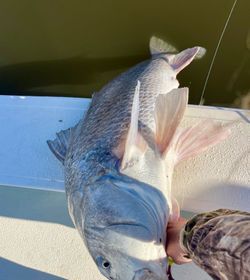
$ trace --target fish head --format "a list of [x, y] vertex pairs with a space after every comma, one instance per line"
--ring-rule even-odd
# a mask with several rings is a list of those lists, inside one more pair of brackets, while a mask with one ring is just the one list
[[167, 279], [166, 273], [167, 263], [165, 248], [165, 235], [158, 241], [156, 235], [158, 229], [153, 217], [144, 201], [141, 199], [140, 191], [133, 184], [133, 179], [123, 180], [106, 176], [91, 186], [88, 192], [86, 202], [88, 204], [84, 224], [83, 234], [86, 245], [91, 255], [99, 270], [107, 279], [120, 280]]
[[[164, 247], [156, 244], [152, 241], [147, 241], [139, 239], [143, 235], [147, 234], [143, 227], [131, 225], [132, 226], [120, 224], [118, 225], [112, 226], [101, 231], [97, 228], [99, 240], [88, 240], [88, 245], [89, 251], [99, 270], [107, 279], [120, 280], [129, 280], [155, 279], [167, 280], [166, 276], [167, 262]], [[133, 236], [126, 236], [128, 231], [130, 235], [132, 230], [134, 231]]]

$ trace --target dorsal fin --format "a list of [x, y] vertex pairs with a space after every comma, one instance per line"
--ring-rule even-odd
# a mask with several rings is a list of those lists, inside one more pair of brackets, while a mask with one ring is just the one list
[[163, 156], [167, 153], [170, 144], [173, 138], [179, 124], [184, 114], [187, 105], [188, 99], [188, 88], [179, 88], [174, 90], [164, 95], [158, 95], [155, 106], [155, 116], [156, 130], [155, 139], [158, 150]]
[[162, 53], [176, 53], [178, 52], [176, 48], [170, 44], [155, 36], [152, 36], [150, 39], [150, 41], [149, 46], [151, 55], [154, 55]]
[[125, 148], [121, 164], [121, 169], [125, 169], [127, 166], [131, 165], [134, 161], [138, 159], [138, 158], [146, 148], [146, 143], [143, 138], [140, 134], [138, 130], [139, 110], [139, 99], [140, 85], [140, 81], [138, 81], [137, 84], [134, 95], [131, 113], [131, 118], [130, 125], [125, 144]]
[[61, 130], [60, 132], [56, 133], [56, 139], [52, 140], [48, 140], [47, 143], [49, 147], [52, 152], [56, 157], [59, 160], [64, 164], [64, 162], [66, 155], [70, 138], [74, 127], [72, 127], [65, 130]]

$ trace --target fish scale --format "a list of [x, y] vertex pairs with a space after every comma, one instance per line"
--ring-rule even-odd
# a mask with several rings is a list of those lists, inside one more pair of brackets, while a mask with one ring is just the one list
[[[117, 78], [119, 82], [115, 81], [115, 84], [112, 82], [101, 90], [98, 94], [93, 96], [93, 106], [92, 103], [83, 121], [79, 124], [81, 127], [78, 134], [74, 136], [77, 142], [83, 141], [82, 149], [87, 150], [96, 141], [101, 138], [103, 142], [107, 141], [108, 144], [111, 137], [112, 139], [112, 146], [116, 146], [121, 137], [127, 132], [130, 121], [133, 98], [135, 87], [138, 80], [140, 80], [142, 85], [140, 92], [140, 121], [148, 127], [154, 129], [154, 118], [153, 114], [155, 101], [158, 95], [164, 92], [160, 85], [162, 85], [165, 77], [161, 74], [166, 70], [166, 62], [159, 58], [138, 65], [125, 74], [123, 74]], [[154, 79], [156, 70], [159, 74], [159, 78]], [[82, 150], [77, 150], [80, 156], [82, 156]]]

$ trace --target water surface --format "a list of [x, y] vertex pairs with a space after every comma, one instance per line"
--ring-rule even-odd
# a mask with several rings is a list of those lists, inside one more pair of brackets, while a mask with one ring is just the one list
[[[235, 0], [188, 1], [182, 0], [173, 1], [167, 0], [145, 1], [114, 1], [108, 0], [100, 1], [94, 0], [90, 2], [77, 0], [69, 1], [28, 0], [22, 1], [12, 0], [1, 2], [0, 7], [0, 94], [16, 94], [90, 97], [92, 92], [97, 91], [106, 83], [118, 74], [136, 63], [149, 57], [148, 44], [149, 39], [152, 35], [156, 35], [170, 42], [179, 50], [196, 45], [200, 45], [207, 48], [207, 55], [200, 61], [195, 62], [179, 75], [181, 85], [190, 87], [190, 103], [198, 104], [212, 59], [223, 29]], [[228, 23], [212, 68], [204, 94], [204, 104], [209, 105], [216, 105], [248, 108], [250, 101], [250, 23], [249, 19], [250, 1], [238, 0]]]

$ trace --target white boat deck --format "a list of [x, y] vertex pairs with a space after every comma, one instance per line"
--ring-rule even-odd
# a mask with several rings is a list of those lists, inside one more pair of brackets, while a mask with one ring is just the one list
[[[90, 99], [45, 97], [24, 97], [0, 96], [0, 123], [1, 127], [0, 148], [0, 222], [1, 226], [0, 235], [0, 280], [30, 279], [73, 279], [96, 280], [104, 279], [97, 270], [72, 224], [67, 213], [66, 203], [64, 195], [63, 176], [61, 165], [50, 152], [46, 143], [46, 139], [54, 139], [56, 132], [74, 125], [81, 118], [89, 103]], [[250, 112], [236, 109], [232, 109], [198, 106], [189, 106], [185, 115], [183, 126], [190, 125], [207, 118], [213, 119], [223, 123], [232, 122], [232, 134], [227, 140], [194, 159], [181, 163], [176, 169], [173, 182], [173, 189], [181, 204], [183, 210], [197, 212], [226, 207], [250, 211]], [[181, 266], [175, 266], [174, 273], [176, 279], [194, 279], [205, 280], [210, 278], [192, 264]]]

